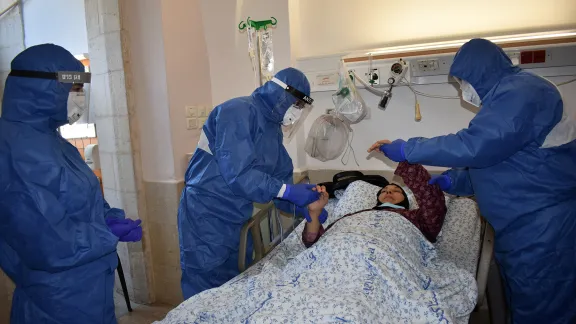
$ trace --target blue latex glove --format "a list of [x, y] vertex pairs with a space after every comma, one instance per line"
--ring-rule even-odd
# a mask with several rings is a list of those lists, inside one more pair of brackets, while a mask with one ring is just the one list
[[404, 140], [398, 139], [389, 144], [385, 144], [381, 145], [379, 149], [391, 160], [397, 162], [401, 162], [406, 161], [406, 159], [404, 151], [404, 147], [406, 143]]
[[141, 223], [141, 220], [137, 220], [135, 221], [131, 219], [126, 219], [106, 218], [106, 223], [112, 233], [119, 238], [123, 237], [129, 234], [133, 230], [139, 227]]
[[[309, 211], [307, 207], [296, 207], [296, 212], [302, 215], [303, 215], [307, 222], [312, 222], [312, 220]], [[328, 214], [326, 210], [324, 209], [323, 209], [319, 217], [319, 220], [321, 224], [325, 223], [328, 217]]]
[[142, 227], [139, 226], [132, 230], [126, 235], [119, 238], [119, 241], [124, 242], [137, 242], [141, 240], [142, 238], [143, 233], [142, 232]]
[[296, 184], [292, 185], [287, 183], [286, 188], [282, 198], [291, 202], [300, 207], [306, 206], [311, 203], [318, 200], [320, 198], [320, 194], [312, 189], [317, 186], [313, 184]]
[[445, 175], [433, 175], [429, 181], [429, 184], [433, 185], [436, 184], [440, 187], [442, 191], [446, 191], [450, 189], [452, 186], [451, 178], [449, 176]]

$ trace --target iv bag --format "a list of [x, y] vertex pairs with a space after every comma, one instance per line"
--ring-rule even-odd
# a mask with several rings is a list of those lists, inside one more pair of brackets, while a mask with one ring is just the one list
[[305, 146], [305, 152], [311, 157], [323, 162], [336, 159], [342, 154], [348, 144], [348, 139], [350, 130], [348, 125], [336, 116], [332, 115], [322, 115], [315, 120], [309, 132]]
[[359, 94], [354, 83], [350, 77], [350, 75], [343, 62], [341, 64], [339, 75], [339, 88], [337, 92], [331, 96], [335, 106], [335, 110], [337, 114], [348, 121], [353, 124], [357, 123], [364, 119], [367, 115], [368, 111], [367, 107], [362, 98]]
[[274, 57], [273, 53], [272, 30], [270, 29], [266, 29], [262, 31], [259, 31], [260, 35], [261, 42], [260, 47], [260, 53], [262, 80], [263, 83], [269, 81], [273, 78], [274, 74]]
[[256, 51], [257, 47], [255, 43], [257, 42], [256, 30], [248, 24], [247, 28], [248, 46], [248, 51], [251, 62], [254, 75], [255, 89], [261, 85], [261, 80], [260, 65]]

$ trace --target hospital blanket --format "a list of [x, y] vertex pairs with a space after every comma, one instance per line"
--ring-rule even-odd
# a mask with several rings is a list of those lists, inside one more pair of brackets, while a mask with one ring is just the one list
[[[398, 214], [388, 211], [368, 211], [343, 219], [336, 224], [311, 248], [305, 249], [299, 239], [302, 223], [288, 239], [294, 242], [284, 242], [263, 260], [244, 273], [219, 288], [206, 291], [189, 299], [170, 312], [161, 323], [391, 323], [465, 323], [476, 302], [477, 290], [474, 278], [469, 272], [458, 268], [452, 263], [438, 260], [436, 249], [410, 222]], [[288, 248], [299, 244], [300, 249]]]

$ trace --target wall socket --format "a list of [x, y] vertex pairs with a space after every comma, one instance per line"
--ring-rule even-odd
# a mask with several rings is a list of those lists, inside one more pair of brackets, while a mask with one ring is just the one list
[[429, 60], [420, 60], [417, 62], [418, 66], [418, 69], [423, 72], [434, 71], [438, 69], [439, 67], [439, 61], [436, 59], [431, 59]]

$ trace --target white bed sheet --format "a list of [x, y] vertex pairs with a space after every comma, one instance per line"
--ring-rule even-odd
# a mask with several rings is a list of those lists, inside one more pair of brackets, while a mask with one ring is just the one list
[[[295, 323], [340, 322], [365, 323], [452, 323], [466, 323], [475, 305], [477, 293], [474, 277], [479, 244], [479, 221], [474, 203], [469, 200], [456, 199], [447, 201], [449, 207], [442, 236], [435, 246], [427, 241], [413, 225], [398, 214], [384, 211], [370, 212], [341, 221], [330, 230], [331, 234], [324, 237], [312, 248], [306, 250], [300, 239], [304, 224], [300, 224], [288, 238], [256, 265], [221, 287], [204, 292], [186, 301], [169, 313], [162, 323]], [[327, 225], [343, 215], [334, 212], [338, 202], [332, 199], [326, 207], [330, 215]], [[458, 238], [478, 232], [478, 241], [467, 236], [464, 244]], [[468, 228], [451, 229], [466, 223]]]

